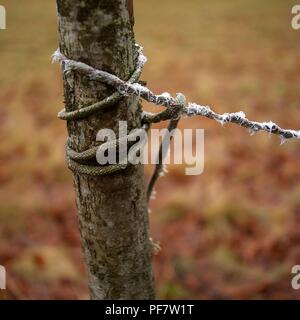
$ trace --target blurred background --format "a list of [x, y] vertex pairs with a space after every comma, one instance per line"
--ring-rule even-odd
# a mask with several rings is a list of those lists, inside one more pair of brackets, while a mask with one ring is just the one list
[[[300, 142], [292, 140], [280, 147], [280, 139], [263, 133], [252, 136], [245, 130], [233, 125], [221, 126], [208, 119], [194, 118], [181, 121], [181, 128], [205, 128], [205, 170], [201, 176], [184, 176], [184, 167], [169, 165], [169, 174], [158, 182], [156, 199], [151, 202], [151, 234], [163, 249], [154, 258], [158, 298], [209, 299], [299, 299], [300, 292], [291, 288], [291, 267], [300, 263]], [[65, 123], [55, 117], [63, 104], [61, 75], [58, 65], [51, 65], [50, 57], [58, 45], [55, 0], [1, 0], [7, 11], [7, 30], [0, 30], [0, 136], [0, 263], [7, 268], [7, 290], [0, 292], [0, 299], [88, 299], [88, 292], [78, 229], [72, 179], [64, 161]], [[135, 2], [135, 30], [137, 41], [142, 44], [149, 59], [143, 77], [155, 92], [184, 92], [189, 100], [212, 106], [219, 113], [244, 110], [249, 118], [261, 121], [273, 120], [283, 127], [300, 128], [300, 30], [296, 31], [291, 28], [291, 9], [296, 1], [280, 0], [265, 1], [255, 0], [181, 0], [140, 0]], [[152, 171], [146, 166], [146, 179]]]

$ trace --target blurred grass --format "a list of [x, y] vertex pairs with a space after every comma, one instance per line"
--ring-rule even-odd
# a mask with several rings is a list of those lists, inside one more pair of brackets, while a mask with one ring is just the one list
[[[181, 127], [205, 129], [205, 172], [199, 177], [186, 177], [182, 167], [170, 166], [170, 174], [159, 182], [157, 199], [152, 202], [152, 233], [163, 249], [154, 259], [159, 298], [259, 298], [299, 298], [299, 293], [291, 289], [289, 273], [292, 265], [300, 263], [300, 228], [299, 142], [290, 142], [280, 147], [278, 139], [263, 133], [250, 137], [246, 131], [231, 125], [224, 128], [208, 120], [199, 118], [182, 121]], [[50, 56], [57, 46], [55, 1], [32, 1], [2, 0], [7, 12], [8, 29], [0, 32], [1, 85], [0, 98], [0, 185], [0, 264], [6, 265], [9, 275], [8, 294], [15, 298], [87, 298], [87, 292], [76, 218], [71, 175], [65, 167], [64, 158], [65, 124], [55, 117], [62, 104], [62, 83], [58, 65], [50, 65]], [[143, 77], [154, 91], [184, 92], [190, 100], [213, 106], [219, 112], [244, 110], [250, 118], [264, 121], [271, 119], [286, 127], [299, 128], [300, 32], [291, 29], [291, 8], [295, 1], [279, 0], [266, 1], [250, 0], [171, 1], [135, 0], [136, 32], [137, 41], [142, 44], [149, 59]], [[55, 258], [63, 261], [53, 268]], [[151, 169], [146, 168], [147, 176]]]

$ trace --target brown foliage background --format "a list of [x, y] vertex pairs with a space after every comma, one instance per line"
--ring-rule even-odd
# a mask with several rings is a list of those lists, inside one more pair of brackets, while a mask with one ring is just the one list
[[[169, 166], [169, 175], [158, 182], [156, 199], [151, 202], [151, 227], [153, 238], [161, 244], [162, 250], [154, 259], [158, 297], [167, 299], [182, 298], [205, 299], [243, 298], [248, 299], [299, 299], [300, 293], [291, 288], [291, 266], [300, 263], [300, 165], [300, 142], [292, 141], [280, 147], [278, 138], [259, 133], [251, 138], [246, 131], [233, 125], [223, 127], [201, 117], [182, 121], [181, 128], [205, 128], [205, 170], [201, 176], [185, 176], [183, 166]], [[65, 124], [55, 117], [63, 103], [61, 75], [58, 66], [50, 65], [50, 56], [57, 46], [55, 2], [49, 0], [5, 1], [8, 29], [0, 32], [1, 87], [0, 92], [0, 263], [6, 267], [8, 276], [8, 289], [0, 293], [1, 299], [88, 299], [76, 214], [71, 174], [66, 168], [64, 159]], [[218, 112], [245, 110], [250, 119], [277, 121], [282, 127], [300, 128], [300, 46], [300, 32], [291, 28], [291, 8], [295, 1], [279, 0], [266, 1], [254, 0], [203, 1], [140, 0], [135, 2], [136, 36], [149, 58], [143, 77], [155, 92], [183, 92], [193, 101], [213, 106]], [[152, 168], [146, 167], [147, 179]], [[152, 106], [146, 105], [149, 110], [155, 110]]]

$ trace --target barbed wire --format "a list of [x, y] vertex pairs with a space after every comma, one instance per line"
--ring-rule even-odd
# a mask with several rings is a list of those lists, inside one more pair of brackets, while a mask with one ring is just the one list
[[[137, 82], [127, 81], [122, 80], [116, 76], [107, 72], [100, 70], [98, 70], [84, 63], [68, 59], [58, 50], [53, 55], [53, 61], [58, 61], [65, 64], [64, 68], [66, 73], [76, 70], [90, 77], [90, 79], [103, 82], [116, 88], [121, 95], [125, 96], [130, 95], [134, 95], [156, 105], [167, 107], [168, 111], [152, 115], [153, 119], [149, 122], [158, 122], [172, 118], [172, 109], [177, 103], [176, 98], [172, 97], [169, 93], [165, 92], [161, 94], [156, 94], [146, 87]], [[197, 104], [198, 103], [188, 102], [182, 110], [182, 114], [188, 117], [195, 116], [202, 116], [217, 121], [223, 125], [226, 123], [234, 123], [248, 129], [252, 133], [260, 131], [265, 131], [280, 136], [282, 141], [293, 138], [300, 139], [300, 130], [284, 129], [272, 121], [262, 122], [252, 121], [248, 119], [243, 111], [231, 113], [227, 113], [219, 114], [212, 110], [211, 107]], [[143, 53], [143, 47], [136, 45], [138, 49], [138, 56], [137, 60], [136, 71], [141, 72], [147, 60], [147, 59]], [[144, 112], [145, 118], [150, 115]]]
[[[179, 119], [183, 116], [187, 117], [198, 116], [202, 116], [216, 121], [222, 125], [229, 123], [237, 124], [249, 130], [251, 134], [262, 131], [277, 135], [281, 138], [281, 143], [293, 138], [300, 139], [300, 131], [292, 129], [284, 129], [272, 121], [264, 122], [252, 121], [248, 119], [243, 111], [231, 113], [227, 113], [220, 114], [214, 111], [208, 106], [202, 105], [192, 102], [187, 102], [186, 97], [180, 92], [174, 98], [167, 92], [160, 94], [156, 94], [138, 81], [147, 59], [143, 52], [143, 48], [136, 44], [138, 56], [137, 57], [135, 71], [129, 80], [125, 81], [114, 75], [105, 71], [96, 69], [84, 63], [67, 58], [59, 49], [52, 55], [53, 61], [59, 61], [66, 76], [67, 76], [73, 71], [77, 71], [94, 81], [98, 81], [114, 87], [117, 91], [110, 96], [95, 104], [82, 107], [75, 111], [67, 112], [64, 108], [58, 115], [59, 118], [69, 121], [83, 119], [88, 116], [115, 104], [124, 96], [134, 95], [156, 105], [165, 107], [166, 109], [158, 113], [143, 112], [142, 117], [143, 123], [148, 124], [160, 122], [166, 120], [171, 120], [168, 129], [170, 131], [176, 129]], [[112, 166], [108, 166], [108, 170], [92, 167], [90, 171], [86, 165], [76, 162], [78, 154], [72, 150], [67, 145], [67, 158], [70, 168], [79, 172], [88, 174], [99, 175], [117, 171], [125, 168], [124, 166], [116, 167]], [[149, 184], [148, 191], [148, 200], [150, 197], [155, 183], [158, 178], [163, 172], [163, 160], [164, 156], [160, 150], [158, 156], [159, 160]], [[95, 155], [95, 146], [83, 153]]]

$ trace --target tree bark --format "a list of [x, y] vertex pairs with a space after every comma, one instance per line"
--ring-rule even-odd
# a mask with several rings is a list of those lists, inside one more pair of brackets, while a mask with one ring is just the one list
[[[149, 240], [149, 233], [148, 214], [144, 184], [143, 165], [130, 166], [124, 171], [105, 176], [95, 177], [74, 173], [74, 184], [76, 192], [76, 200], [82, 244], [88, 272], [91, 299], [154, 299], [153, 278], [151, 262], [151, 246]], [[69, 58], [86, 63], [96, 68], [107, 71], [127, 80], [134, 70], [136, 54], [132, 25], [127, 0], [57, 0], [57, 4], [61, 52]], [[96, 144], [96, 133], [103, 128], [113, 129], [117, 133], [119, 121], [127, 121], [129, 130], [141, 126], [141, 111], [138, 99], [132, 97], [123, 99], [115, 106], [83, 120], [75, 121], [68, 121], [67, 127], [72, 149], [81, 152]], [[64, 91], [66, 111], [72, 111], [99, 101], [111, 94], [113, 89], [98, 82], [94, 82], [76, 72], [64, 76]]]

